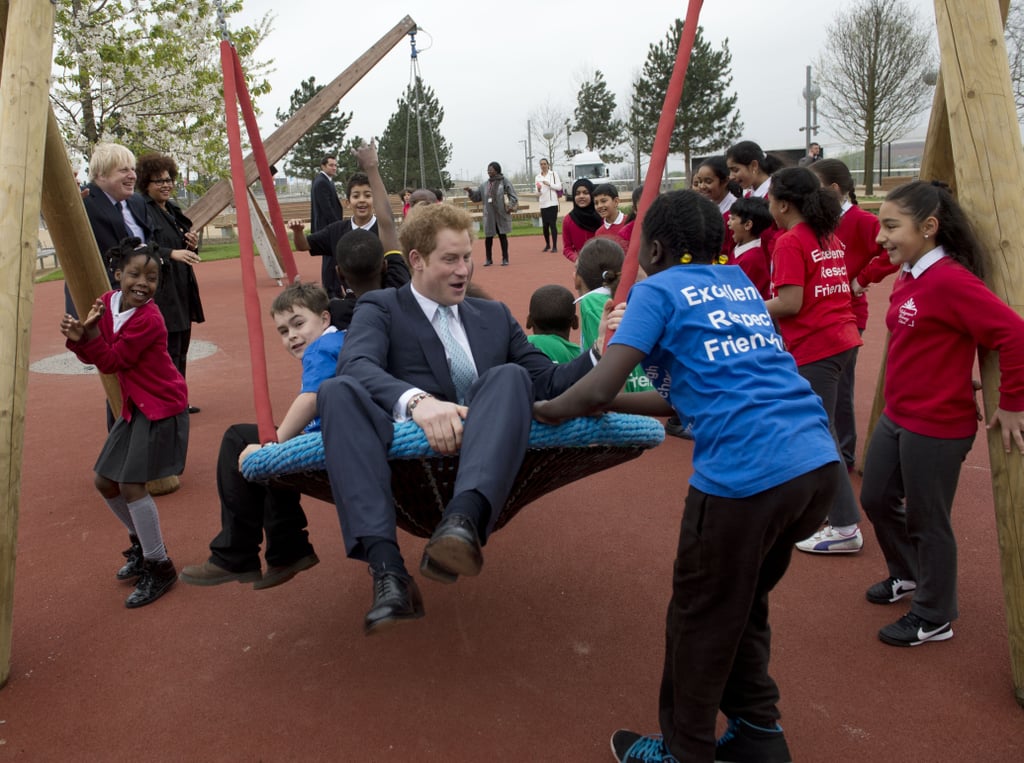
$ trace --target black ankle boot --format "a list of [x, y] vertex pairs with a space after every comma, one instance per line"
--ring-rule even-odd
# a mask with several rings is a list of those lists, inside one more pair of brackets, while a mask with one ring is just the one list
[[122, 581], [133, 580], [142, 575], [143, 569], [143, 554], [141, 545], [137, 536], [130, 534], [131, 547], [122, 552], [127, 562], [116, 572], [116, 578]]
[[143, 560], [143, 571], [132, 594], [127, 598], [125, 604], [127, 608], [138, 608], [151, 603], [159, 598], [170, 589], [177, 580], [177, 573], [172, 561], [168, 558], [162, 561]]

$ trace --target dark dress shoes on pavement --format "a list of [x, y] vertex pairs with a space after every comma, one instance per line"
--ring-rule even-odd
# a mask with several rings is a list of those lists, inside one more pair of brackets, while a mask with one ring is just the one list
[[478, 531], [473, 521], [463, 514], [453, 513], [442, 519], [425, 548], [421, 571], [424, 576], [443, 582], [455, 582], [449, 577], [460, 575], [475, 576], [480, 574], [483, 563]]
[[126, 599], [125, 604], [127, 608], [138, 608], [149, 604], [155, 601], [168, 591], [178, 579], [177, 571], [169, 557], [161, 561], [145, 559], [143, 571], [132, 594]]
[[392, 572], [381, 572], [371, 567], [369, 572], [373, 575], [374, 589], [373, 603], [364, 620], [364, 634], [369, 635], [381, 632], [403, 621], [421, 618], [425, 613], [421, 594], [415, 581]]
[[212, 586], [230, 582], [247, 583], [260, 581], [262, 576], [259, 569], [237, 572], [226, 569], [208, 560], [200, 565], [189, 565], [184, 567], [180, 575], [181, 581], [191, 585], [206, 586]]
[[315, 553], [309, 553], [288, 565], [278, 566], [269, 566], [260, 579], [253, 583], [253, 589], [262, 590], [280, 585], [292, 579], [300, 572], [309, 569], [319, 563], [319, 559]]

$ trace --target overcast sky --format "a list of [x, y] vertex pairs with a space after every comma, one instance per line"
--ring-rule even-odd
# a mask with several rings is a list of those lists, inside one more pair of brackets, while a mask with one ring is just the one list
[[[600, 68], [619, 104], [626, 102], [632, 79], [640, 72], [650, 44], [663, 39], [675, 18], [686, 16], [686, 0], [641, 0], [637, 2], [522, 0], [507, 3], [423, 2], [314, 2], [310, 0], [244, 0], [245, 11], [234, 19], [236, 24], [250, 23], [269, 11], [274, 15], [272, 31], [258, 52], [261, 60], [273, 59], [272, 92], [259, 100], [264, 137], [274, 128], [276, 109], [287, 108], [290, 95], [303, 79], [315, 75], [318, 85], [330, 82], [408, 13], [421, 28], [416, 37], [421, 77], [436, 93], [446, 112], [442, 130], [454, 149], [449, 168], [457, 178], [482, 176], [487, 162], [497, 159], [509, 175], [523, 168], [527, 118], [548, 103], [571, 118], [580, 84]], [[766, 149], [803, 147], [805, 69], [823, 49], [828, 23], [851, 3], [838, 0], [705, 0], [700, 20], [705, 38], [715, 46], [727, 38], [732, 57], [733, 86], [744, 127], [742, 138], [756, 140]], [[381, 135], [410, 79], [410, 46], [407, 37], [355, 86], [341, 102], [343, 110], [355, 112], [348, 135]], [[909, 0], [928, 28], [934, 30], [933, 0]], [[838, 142], [821, 119], [817, 139], [828, 149]], [[924, 136], [925, 118], [909, 137]], [[534, 141], [533, 152], [538, 158], [543, 150]]]

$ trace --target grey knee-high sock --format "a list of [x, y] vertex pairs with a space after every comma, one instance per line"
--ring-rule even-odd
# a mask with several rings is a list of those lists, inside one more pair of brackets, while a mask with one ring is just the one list
[[137, 535], [128, 506], [123, 496], [120, 494], [113, 498], [104, 498], [109, 508], [128, 530], [130, 534]]
[[166, 551], [161, 532], [159, 518], [156, 505], [151, 496], [146, 494], [143, 498], [127, 504], [133, 522], [143, 550], [143, 555], [147, 560], [162, 561], [167, 558]]

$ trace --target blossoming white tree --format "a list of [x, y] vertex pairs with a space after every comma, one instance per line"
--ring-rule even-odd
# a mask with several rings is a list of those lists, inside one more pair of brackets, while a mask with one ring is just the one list
[[[197, 177], [220, 177], [226, 174], [226, 144], [219, 44], [222, 35], [215, 6], [211, 0], [57, 0], [55, 64], [51, 100], [69, 150], [88, 156], [97, 141], [120, 141], [138, 153], [157, 149], [173, 156], [182, 169]], [[241, 60], [253, 98], [270, 89], [264, 78], [270, 64], [253, 61], [254, 49], [270, 30], [270, 16], [264, 16], [255, 27], [228, 28]], [[243, 0], [226, 0], [223, 4], [225, 20], [241, 10]]]

